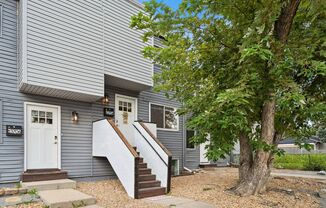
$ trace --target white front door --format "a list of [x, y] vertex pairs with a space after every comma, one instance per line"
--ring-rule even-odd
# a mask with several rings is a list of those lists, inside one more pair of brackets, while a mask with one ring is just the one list
[[137, 118], [137, 98], [129, 97], [121, 95], [116, 95], [115, 107], [115, 111], [116, 113], [115, 118], [116, 124], [126, 138], [130, 143], [132, 145], [134, 145], [134, 131], [133, 122], [138, 119]]
[[208, 141], [207, 141], [204, 143], [200, 144], [200, 163], [203, 164], [208, 164], [209, 162], [208, 158], [206, 157], [207, 149], [205, 148], [210, 142], [208, 137]]
[[27, 166], [26, 169], [42, 169], [59, 168], [59, 130], [59, 107], [48, 106], [44, 105], [30, 104], [26, 104], [26, 122], [27, 132], [26, 143], [27, 147], [26, 149], [27, 153], [26, 154], [27, 158], [26, 163]]

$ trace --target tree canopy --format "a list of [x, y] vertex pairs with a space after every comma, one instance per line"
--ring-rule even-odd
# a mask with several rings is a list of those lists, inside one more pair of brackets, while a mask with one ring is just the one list
[[307, 137], [316, 133], [317, 129], [325, 125], [326, 117], [326, 50], [326, 0], [309, 0], [301, 1], [292, 24], [287, 39], [282, 42], [282, 37], [276, 38], [275, 31], [280, 30], [275, 23], [280, 17], [281, 10], [286, 1], [267, 0], [263, 1], [249, 0], [184, 0], [176, 11], [162, 3], [153, 0], [146, 3], [144, 11], [132, 17], [131, 27], [146, 31], [143, 38], [145, 42], [153, 36], [160, 37], [164, 47], [147, 46], [143, 52], [145, 56], [161, 66], [162, 73], [155, 75], [156, 90], [165, 91], [168, 97], [179, 100], [184, 105], [177, 113], [192, 115], [188, 122], [188, 126], [198, 131], [193, 142], [203, 143], [210, 134], [211, 144], [208, 148], [208, 157], [214, 160], [229, 153], [238, 139], [240, 134], [244, 133], [249, 136], [253, 150], [261, 148], [267, 151], [277, 152], [276, 145], [266, 144], [261, 138], [262, 106], [269, 92], [276, 99], [275, 116], [275, 131], [280, 138], [288, 136], [299, 138]]

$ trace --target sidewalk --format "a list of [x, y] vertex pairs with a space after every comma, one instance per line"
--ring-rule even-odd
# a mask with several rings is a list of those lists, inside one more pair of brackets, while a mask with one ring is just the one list
[[294, 177], [307, 178], [313, 179], [326, 180], [326, 175], [318, 175], [317, 172], [319, 171], [306, 171], [296, 170], [278, 169], [273, 169], [271, 175], [274, 176]]

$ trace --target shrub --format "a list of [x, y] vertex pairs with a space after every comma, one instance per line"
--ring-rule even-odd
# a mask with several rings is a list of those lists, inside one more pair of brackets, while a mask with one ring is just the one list
[[277, 156], [275, 157], [274, 166], [275, 168], [286, 169], [310, 170], [317, 171], [322, 170], [326, 170], [326, 154], [288, 154], [281, 156]]

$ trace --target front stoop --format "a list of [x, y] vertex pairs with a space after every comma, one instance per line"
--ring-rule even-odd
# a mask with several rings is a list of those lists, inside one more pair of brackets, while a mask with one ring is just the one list
[[32, 182], [23, 182], [21, 183], [22, 187], [28, 189], [28, 190], [35, 189], [38, 191], [52, 190], [61, 189], [75, 189], [76, 187], [76, 181], [75, 181], [68, 179], [61, 179], [59, 180], [40, 181]]
[[93, 197], [73, 189], [58, 189], [56, 190], [52, 190], [40, 191], [38, 194], [42, 200], [45, 204], [47, 206], [50, 208], [70, 208], [81, 207], [85, 207], [96, 204], [96, 199]]

